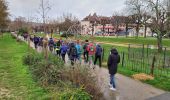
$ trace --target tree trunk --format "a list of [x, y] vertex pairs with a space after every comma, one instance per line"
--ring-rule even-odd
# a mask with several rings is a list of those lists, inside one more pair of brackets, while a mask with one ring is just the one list
[[103, 33], [102, 33], [104, 37], [105, 28], [105, 25], [103, 25]]
[[139, 34], [139, 24], [137, 24], [136, 29], [136, 38], [138, 38]]
[[128, 31], [128, 23], [126, 23], [126, 37], [127, 39]]
[[146, 35], [147, 27], [145, 23], [145, 27], [144, 31], [145, 29], [144, 34], [144, 38], [146, 38]]
[[162, 51], [162, 37], [159, 33], [157, 40], [158, 44], [158, 52], [161, 53]]

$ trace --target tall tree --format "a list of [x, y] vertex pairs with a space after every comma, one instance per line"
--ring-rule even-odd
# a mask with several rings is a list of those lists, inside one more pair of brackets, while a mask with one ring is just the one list
[[152, 25], [152, 30], [157, 33], [157, 38], [158, 52], [161, 52], [163, 47], [162, 42], [163, 35], [166, 34], [166, 30], [165, 28], [168, 17], [167, 11], [166, 7], [168, 6], [164, 5], [164, 1], [166, 0], [147, 0], [149, 6], [153, 14], [152, 15], [153, 19], [151, 20], [153, 20]]
[[43, 23], [43, 27], [45, 33], [46, 31], [46, 27], [47, 15], [48, 13], [51, 9], [51, 7], [49, 3], [49, 0], [40, 0], [41, 2], [39, 6], [39, 8], [38, 12], [42, 18]]
[[119, 26], [123, 25], [125, 22], [125, 16], [124, 18], [123, 14], [121, 14], [118, 12], [114, 12], [114, 13], [111, 19], [111, 24], [113, 25], [116, 32], [116, 34], [119, 30]]
[[135, 15], [135, 17], [136, 23], [135, 21], [136, 25], [136, 37], [138, 37], [141, 23], [142, 15], [143, 7], [144, 9], [144, 4], [143, 0], [126, 0], [125, 4], [127, 5], [128, 10], [129, 10], [131, 15]]
[[8, 12], [8, 6], [6, 2], [4, 1], [6, 0], [0, 0], [0, 32], [8, 26], [9, 19], [8, 18], [9, 13]]

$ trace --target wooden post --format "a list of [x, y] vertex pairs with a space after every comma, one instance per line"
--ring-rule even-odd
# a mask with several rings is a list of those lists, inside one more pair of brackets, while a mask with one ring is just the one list
[[104, 61], [104, 51], [105, 49], [103, 47], [102, 57], [102, 61]]
[[166, 59], [166, 54], [167, 48], [165, 46], [164, 51], [164, 55], [163, 64], [163, 68], [165, 68], [165, 65], [166, 61], [165, 63]]
[[153, 77], [154, 76], [154, 72], [155, 62], [156, 61], [155, 54], [152, 61], [152, 64], [150, 73]]
[[147, 56], [148, 58], [149, 48], [149, 44], [147, 44]]
[[142, 58], [144, 58], [144, 43], [142, 46]]
[[122, 67], [124, 67], [124, 53], [123, 51], [122, 60]]
[[128, 58], [129, 60], [130, 50], [130, 44], [128, 44]]

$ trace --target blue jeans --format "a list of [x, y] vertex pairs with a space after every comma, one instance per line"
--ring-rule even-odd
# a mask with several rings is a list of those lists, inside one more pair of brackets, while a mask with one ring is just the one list
[[116, 88], [115, 83], [115, 75], [110, 75], [110, 84], [114, 87], [112, 88]]

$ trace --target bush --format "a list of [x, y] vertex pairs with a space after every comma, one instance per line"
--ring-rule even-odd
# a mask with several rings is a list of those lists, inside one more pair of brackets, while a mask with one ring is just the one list
[[36, 64], [36, 63], [41, 61], [43, 59], [43, 55], [38, 53], [30, 53], [26, 54], [23, 58], [23, 63], [26, 65], [32, 65]]
[[94, 72], [91, 71], [89, 67], [85, 66], [77, 65], [73, 68], [74, 67], [65, 67], [62, 71], [61, 75], [62, 79], [66, 81], [67, 80], [71, 81], [74, 84], [78, 87], [79, 87], [83, 86], [84, 90], [89, 94], [92, 95], [92, 99], [95, 100], [100, 100], [103, 96], [102, 92], [101, 91], [100, 86], [96, 85], [97, 83], [97, 78], [94, 73]]
[[42, 62], [37, 62], [37, 63], [31, 66], [31, 70], [35, 80], [39, 82], [42, 86], [47, 86], [52, 84], [56, 84], [58, 81], [60, 77], [59, 75], [60, 73], [59, 67], [61, 67], [56, 65], [52, 62], [51, 62], [44, 60], [40, 61]]
[[77, 88], [79, 89], [75, 89], [74, 91], [68, 91], [63, 93], [59, 95], [60, 98], [58, 99], [63, 100], [91, 100], [91, 96], [86, 92], [82, 89], [81, 88]]
[[65, 38], [69, 37], [73, 37], [74, 35], [75, 34], [68, 33], [64, 33], [60, 36], [62, 37], [66, 37]]
[[29, 65], [29, 68], [32, 73], [35, 80], [39, 82], [42, 86], [46, 86], [50, 84], [56, 84], [59, 78], [60, 72], [60, 70], [64, 65], [63, 61], [59, 58], [52, 55], [49, 55], [49, 56], [48, 60], [44, 59], [44, 58], [43, 54], [35, 53], [30, 53], [25, 56], [24, 55], [23, 62], [24, 64]]

